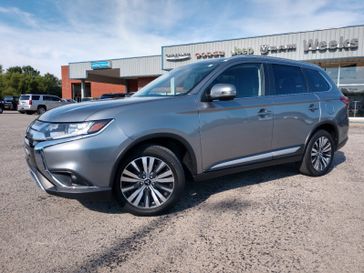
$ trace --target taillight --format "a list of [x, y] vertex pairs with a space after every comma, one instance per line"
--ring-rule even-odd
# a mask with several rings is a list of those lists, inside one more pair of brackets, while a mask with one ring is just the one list
[[340, 99], [346, 106], [347, 108], [349, 106], [350, 100], [349, 98], [345, 96], [341, 96]]
[[32, 100], [30, 98], [29, 103], [29, 105], [32, 105]]

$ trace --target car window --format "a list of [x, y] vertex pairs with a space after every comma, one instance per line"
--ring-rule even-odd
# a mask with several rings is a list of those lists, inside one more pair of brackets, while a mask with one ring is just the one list
[[235, 86], [237, 93], [236, 97], [240, 98], [245, 97], [251, 97], [258, 96], [262, 95], [261, 72], [261, 64], [242, 64], [229, 68], [223, 72], [215, 79], [211, 85], [211, 89], [214, 84], [231, 84]]
[[308, 84], [309, 91], [313, 92], [317, 92], [328, 91], [330, 87], [326, 80], [324, 78], [320, 73], [321, 72], [311, 69], [304, 69], [304, 72], [306, 76]]
[[300, 67], [293, 66], [289, 65], [282, 65], [274, 64], [272, 65], [275, 84], [275, 94], [289, 94], [302, 93], [307, 92], [305, 81], [303, 74]]
[[32, 100], [39, 100], [40, 98], [40, 96], [38, 95], [32, 95]]
[[50, 101], [59, 101], [60, 99], [56, 97], [52, 96], [43, 96], [43, 100]]
[[20, 95], [20, 100], [29, 100], [30, 96], [26, 95], [22, 95], [21, 97]]

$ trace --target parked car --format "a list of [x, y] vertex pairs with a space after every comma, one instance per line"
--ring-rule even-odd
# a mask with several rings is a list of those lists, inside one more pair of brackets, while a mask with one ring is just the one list
[[4, 109], [9, 110], [17, 110], [17, 106], [19, 99], [19, 97], [17, 96], [5, 96], [4, 99]]
[[4, 100], [0, 99], [0, 114], [2, 114], [4, 110]]
[[53, 95], [45, 94], [22, 94], [19, 99], [18, 110], [21, 113], [33, 114], [34, 113], [42, 114], [48, 110], [55, 108], [62, 105], [65, 105], [66, 103], [62, 101], [62, 99], [57, 96]]
[[77, 103], [77, 101], [73, 99], [63, 99], [61, 100], [65, 103]]
[[69, 105], [44, 113], [28, 127], [25, 137], [27, 160], [32, 176], [41, 188], [51, 194], [76, 197], [88, 194], [99, 194], [115, 192], [118, 199], [130, 212], [140, 215], [155, 215], [171, 208], [182, 194], [187, 173], [197, 180], [239, 172], [250, 169], [291, 162], [298, 162], [300, 172], [310, 176], [322, 176], [331, 169], [335, 152], [345, 144], [348, 138], [348, 119], [347, 112], [348, 100], [338, 89], [334, 83], [320, 67], [312, 64], [276, 58], [257, 56], [237, 57], [202, 61], [177, 68], [163, 75], [146, 86], [132, 97], [125, 100], [110, 100], [80, 105]]
[[87, 102], [95, 100], [93, 97], [83, 97], [85, 98], [81, 98], [80, 102]]
[[136, 92], [134, 91], [130, 91], [132, 92], [127, 92], [125, 95], [125, 97], [129, 97], [133, 96]]
[[124, 98], [126, 96], [125, 93], [106, 93], [108, 94], [104, 94], [100, 96], [100, 100], [105, 99], [117, 99]]

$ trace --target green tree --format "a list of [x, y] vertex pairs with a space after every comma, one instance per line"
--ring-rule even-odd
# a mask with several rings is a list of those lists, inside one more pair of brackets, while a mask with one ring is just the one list
[[22, 68], [19, 66], [13, 66], [15, 67], [10, 67], [7, 69], [7, 73], [17, 73], [21, 74], [22, 72]]
[[61, 96], [61, 83], [59, 79], [52, 74], [48, 73], [42, 76], [39, 71], [30, 66], [14, 66], [7, 69], [5, 73], [0, 74], [0, 96], [11, 95], [19, 95], [25, 93], [46, 93]]
[[40, 75], [40, 72], [39, 71], [35, 69], [31, 66], [27, 65], [29, 66], [22, 66], [22, 71], [25, 75], [36, 76]]

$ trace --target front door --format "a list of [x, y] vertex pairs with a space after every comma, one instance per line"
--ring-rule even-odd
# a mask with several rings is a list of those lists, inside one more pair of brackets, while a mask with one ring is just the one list
[[221, 83], [233, 84], [236, 88], [237, 92], [237, 96], [234, 100], [222, 101], [202, 102], [199, 112], [201, 136], [202, 157], [203, 161], [202, 166], [204, 170], [215, 170], [228, 167], [232, 167], [243, 164], [247, 164], [261, 160], [270, 159], [270, 154], [272, 137], [273, 117], [270, 98], [264, 96], [264, 76], [262, 64], [248, 63], [244, 63], [228, 68], [215, 79], [207, 90], [208, 93], [214, 84]]

